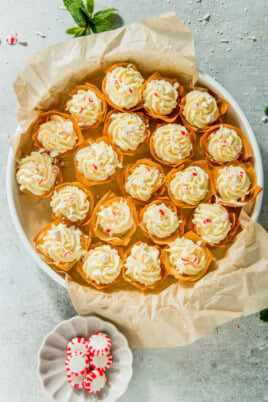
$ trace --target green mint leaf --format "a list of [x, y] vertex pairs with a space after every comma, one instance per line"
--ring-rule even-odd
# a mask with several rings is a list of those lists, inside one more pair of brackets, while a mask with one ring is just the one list
[[95, 17], [101, 19], [105, 19], [111, 15], [115, 13], [117, 13], [118, 10], [115, 8], [108, 8], [101, 10], [95, 13], [93, 17]]
[[95, 15], [92, 19], [91, 24], [92, 22], [92, 29], [94, 33], [98, 33], [115, 29], [115, 27], [113, 23], [107, 20], [96, 18], [95, 19]]
[[264, 112], [267, 116], [268, 114], [268, 106], [266, 106], [264, 110]]
[[84, 4], [82, 0], [63, 0], [63, 2], [65, 6], [72, 16], [75, 22], [81, 27], [85, 27], [87, 23], [87, 19], [84, 11], [83, 11], [85, 8]]
[[261, 311], [260, 312], [260, 319], [265, 322], [268, 322], [268, 308], [265, 309]]
[[91, 16], [94, 10], [94, 0], [86, 0], [86, 8], [89, 15], [90, 16]]
[[85, 33], [85, 28], [77, 27], [73, 27], [68, 29], [67, 28], [66, 33], [69, 34], [73, 35], [73, 37], [79, 37], [84, 35]]

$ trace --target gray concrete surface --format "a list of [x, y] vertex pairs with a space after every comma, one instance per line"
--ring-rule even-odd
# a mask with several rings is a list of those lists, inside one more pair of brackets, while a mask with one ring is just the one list
[[[0, 402], [42, 402], [47, 400], [40, 387], [36, 373], [37, 353], [43, 337], [59, 322], [75, 314], [66, 291], [52, 281], [36, 266], [23, 247], [10, 220], [4, 187], [6, 162], [8, 151], [8, 138], [16, 127], [16, 101], [12, 89], [12, 84], [28, 58], [37, 51], [53, 43], [67, 39], [65, 29], [73, 24], [70, 16], [62, 8], [61, 0], [36, 1], [32, 0], [12, 0], [8, 2], [1, 0], [0, 5], [0, 75], [0, 163], [1, 175], [0, 210], [0, 236], [1, 244], [0, 277], [1, 286], [0, 295]], [[258, 316], [253, 315], [221, 326], [199, 341], [186, 347], [164, 350], [134, 350], [134, 376], [126, 393], [120, 400], [124, 402], [210, 402], [252, 402], [268, 401], [268, 325], [259, 320]], [[139, 0], [96, 0], [98, 8], [110, 6], [118, 7], [126, 24], [175, 8], [178, 14], [191, 28], [194, 34], [198, 64], [202, 70], [217, 78], [233, 95], [245, 112], [256, 134], [262, 153], [266, 176], [268, 172], [268, 124], [262, 123], [263, 109], [268, 104], [267, 77], [268, 44], [267, 40], [268, 14], [268, 0]], [[28, 47], [7, 45], [3, 39], [12, 32], [22, 33], [28, 42]], [[260, 222], [268, 229], [268, 189], [267, 185]], [[208, 13], [212, 14], [209, 22], [199, 21]], [[46, 33], [46, 39], [36, 35], [35, 31]], [[230, 43], [222, 43], [220, 39], [227, 39]]]

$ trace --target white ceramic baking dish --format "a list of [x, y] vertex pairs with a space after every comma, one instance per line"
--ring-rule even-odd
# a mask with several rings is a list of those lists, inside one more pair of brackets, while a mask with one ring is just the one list
[[[11, 217], [22, 242], [34, 260], [40, 267], [44, 271], [57, 282], [63, 286], [65, 286], [64, 278], [52, 270], [39, 256], [35, 251], [33, 245], [26, 235], [24, 230], [23, 217], [20, 203], [18, 195], [18, 188], [15, 179], [15, 161], [14, 161], [12, 149], [11, 148], [8, 157], [6, 182], [7, 196]], [[209, 75], [199, 72], [199, 79], [198, 84], [211, 89], [228, 101], [231, 106], [230, 110], [231, 114], [235, 116], [237, 123], [247, 136], [251, 144], [255, 158], [255, 170], [256, 172], [258, 185], [264, 187], [263, 168], [260, 151], [253, 131], [245, 115], [240, 107], [227, 90], [225, 89]], [[252, 217], [256, 221], [260, 213], [262, 201], [263, 193], [260, 193], [256, 200]]]

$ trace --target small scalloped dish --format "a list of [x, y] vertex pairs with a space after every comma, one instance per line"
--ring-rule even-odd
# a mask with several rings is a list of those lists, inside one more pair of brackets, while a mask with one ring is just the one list
[[[97, 317], [93, 316], [85, 317], [76, 316], [68, 320], [63, 321], [56, 326], [45, 338], [40, 348], [38, 358], [38, 375], [40, 379], [43, 390], [48, 398], [55, 402], [115, 402], [119, 397], [125, 393], [133, 373], [132, 367], [133, 357], [127, 341], [124, 335], [112, 324]], [[112, 343], [111, 351], [113, 358], [112, 366], [106, 372], [107, 378], [107, 382], [103, 390], [96, 394], [91, 394], [84, 389], [77, 389], [72, 387], [67, 380], [65, 368], [66, 350], [68, 342], [72, 339], [79, 336], [88, 339], [90, 336], [99, 331], [107, 333], [111, 339]]]
[[107, 73], [111, 72], [118, 67], [126, 67], [131, 66], [132, 69], [139, 72], [139, 71], [136, 66], [132, 63], [116, 63], [108, 68], [105, 72], [105, 76], [102, 82], [102, 91], [105, 99], [108, 104], [115, 109], [120, 111], [123, 112], [134, 111], [138, 110], [142, 108], [142, 102], [129, 109], [122, 107], [119, 106], [113, 103], [108, 94], [106, 91], [106, 87]]
[[210, 135], [211, 135], [217, 131], [221, 126], [234, 130], [240, 138], [243, 144], [243, 149], [241, 153], [237, 159], [238, 161], [245, 162], [246, 161], [253, 156], [253, 152], [250, 144], [245, 134], [237, 127], [227, 124], [223, 123], [225, 124], [220, 124], [214, 125], [205, 130], [204, 134], [201, 136], [200, 141], [200, 147], [205, 157], [209, 162], [211, 166], [223, 165], [227, 163], [215, 161], [211, 155], [209, 153], [207, 147], [208, 147], [209, 139]]
[[118, 157], [119, 163], [123, 164], [123, 154], [117, 149], [116, 149], [107, 137], [100, 137], [95, 140], [95, 141], [90, 138], [83, 142], [79, 148], [77, 148], [76, 152], [73, 157], [77, 180], [87, 187], [98, 185], [106, 184], [114, 180], [114, 179], [119, 173], [121, 169], [121, 168], [117, 167], [115, 173], [109, 176], [110, 177], [103, 181], [96, 181], [87, 179], [79, 170], [78, 167], [78, 163], [76, 159], [76, 154], [82, 149], [88, 147], [92, 144], [96, 142], [96, 143], [103, 142], [111, 146], [116, 153]]
[[[126, 198], [131, 199], [134, 204], [140, 205], [144, 205], [151, 202], [154, 198], [161, 195], [165, 190], [164, 186], [165, 182], [165, 174], [163, 169], [161, 165], [155, 162], [150, 159], [138, 159], [135, 163], [127, 165], [123, 170], [117, 177], [118, 185], [122, 193]], [[153, 167], [158, 169], [162, 175], [163, 179], [159, 185], [155, 186], [150, 198], [146, 201], [141, 200], [133, 197], [126, 191], [125, 185], [129, 177], [137, 167], [144, 164], [149, 167], [149, 169]]]
[[[162, 282], [163, 282], [167, 275], [166, 269], [163, 260], [163, 252], [160, 247], [159, 245], [151, 245], [146, 242], [140, 241], [138, 241], [130, 246], [125, 252], [123, 262], [122, 275], [124, 280], [140, 290], [144, 291], [145, 290], [150, 290], [154, 289]], [[161, 279], [150, 285], [146, 285], [134, 280], [128, 274], [127, 276], [125, 265], [127, 259], [131, 253], [132, 248], [136, 245], [142, 244], [140, 243], [145, 243], [152, 247], [157, 248], [159, 251], [159, 255], [161, 271]]]
[[[88, 277], [85, 272], [83, 268], [83, 263], [84, 259], [86, 259], [87, 255], [85, 255], [83, 259], [78, 262], [77, 267], [77, 271], [86, 282], [93, 287], [99, 290], [108, 288], [120, 281], [122, 273], [123, 254], [123, 250], [121, 248], [110, 245], [108, 245], [112, 248], [117, 250], [121, 260], [121, 271], [117, 278], [112, 282], [108, 284], [104, 284], [98, 283]], [[91, 244], [89, 249], [88, 252], [96, 247], [107, 246], [108, 244], [101, 242], [97, 242], [99, 243]]]
[[[127, 198], [121, 196], [117, 196], [111, 192], [106, 193], [98, 203], [95, 208], [91, 220], [91, 227], [95, 236], [99, 239], [115, 246], [126, 246], [129, 242], [133, 234], [135, 233], [138, 222], [137, 212], [134, 204]], [[121, 234], [117, 234], [110, 236], [106, 231], [105, 233], [97, 222], [98, 214], [102, 207], [107, 207], [116, 201], [120, 202], [120, 200], [124, 200], [127, 204], [131, 212], [133, 219], [133, 224], [131, 228], [125, 232]]]
[[[176, 237], [181, 236], [183, 236], [185, 223], [183, 215], [181, 208], [178, 207], [166, 197], [161, 197], [163, 198], [158, 198], [153, 201], [149, 204], [144, 207], [140, 212], [140, 221], [139, 226], [145, 235], [145, 236], [151, 240], [156, 244], [163, 245], [168, 244], [173, 241]], [[144, 214], [148, 208], [152, 205], [156, 204], [157, 205], [161, 204], [163, 203], [176, 214], [180, 222], [179, 227], [169, 236], [165, 238], [160, 238], [155, 235], [149, 233], [148, 229], [145, 224], [143, 220], [143, 218]]]
[[50, 151], [46, 150], [47, 153], [53, 152], [58, 152], [57, 157], [58, 158], [64, 158], [70, 156], [78, 146], [82, 144], [84, 140], [84, 138], [78, 125], [76, 120], [69, 114], [65, 114], [60, 112], [56, 110], [53, 110], [46, 112], [39, 115], [32, 137], [35, 146], [39, 149], [45, 149], [43, 145], [39, 142], [38, 137], [39, 130], [41, 125], [49, 121], [51, 116], [56, 115], [71, 121], [73, 125], [74, 131], [76, 132], [77, 138], [76, 144], [74, 146], [71, 150], [68, 150], [62, 153], [61, 153], [56, 150]]
[[184, 116], [184, 109], [186, 101], [186, 95], [182, 98], [181, 102], [180, 111], [180, 117], [182, 121], [184, 126], [189, 130], [194, 132], [197, 134], [203, 134], [212, 124], [215, 125], [221, 122], [221, 116], [226, 113], [229, 107], [229, 103], [224, 99], [219, 97], [215, 92], [206, 88], [201, 87], [197, 87], [191, 90], [196, 90], [202, 92], [206, 92], [208, 93], [215, 98], [218, 108], [219, 112], [219, 116], [217, 120], [207, 125], [207, 127], [202, 129], [194, 126], [189, 123], [188, 122]]
[[[63, 223], [60, 219], [56, 219], [44, 227], [36, 236], [33, 241], [35, 246], [36, 251], [47, 264], [51, 266], [58, 271], [62, 271], [66, 272], [70, 270], [78, 261], [79, 260], [75, 260], [68, 263], [57, 263], [53, 260], [50, 257], [50, 256], [44, 253], [40, 250], [38, 246], [43, 243], [44, 239], [44, 237], [46, 234], [48, 230], [52, 229], [52, 225], [53, 225], [57, 226], [58, 224]], [[86, 236], [79, 228], [76, 228], [80, 230], [82, 234], [81, 239], [81, 244], [83, 248], [83, 249], [87, 251], [91, 241], [91, 235]], [[72, 226], [76, 226], [73, 224], [71, 225], [66, 223], [64, 224], [69, 227]]]
[[163, 115], [155, 113], [154, 111], [147, 108], [144, 104], [144, 98], [143, 101], [143, 107], [146, 112], [150, 117], [164, 121], [168, 123], [171, 123], [175, 121], [179, 115], [180, 111], [180, 107], [181, 97], [185, 89], [181, 86], [176, 78], [170, 78], [161, 76], [160, 72], [155, 72], [143, 83], [142, 88], [142, 93], [143, 93], [148, 83], [155, 80], [164, 80], [168, 82], [172, 85], [173, 85], [178, 82], [179, 86], [177, 89], [178, 94], [176, 107], [173, 110], [169, 115]]
[[[100, 90], [95, 85], [88, 83], [84, 83], [86, 84], [76, 86], [69, 94], [70, 98], [80, 90], [89, 91], [87, 90], [92, 90], [97, 96], [99, 98], [102, 100], [103, 108], [103, 113], [102, 113], [97, 116], [97, 122], [91, 125], [83, 125], [79, 126], [80, 128], [81, 130], [85, 130], [91, 128], [97, 128], [105, 119], [107, 112], [108, 107], [104, 96]], [[79, 123], [74, 117], [74, 119], [77, 123], [79, 125]], [[71, 114], [67, 109], [66, 111], [71, 115]], [[67, 102], [70, 100], [69, 98]]]
[[204, 250], [206, 257], [206, 265], [204, 269], [197, 274], [195, 275], [180, 274], [176, 269], [171, 266], [169, 259], [169, 255], [168, 251], [169, 245], [164, 248], [163, 252], [163, 260], [166, 267], [167, 273], [168, 275], [172, 275], [173, 276], [177, 279], [182, 282], [195, 282], [199, 280], [206, 274], [209, 267], [212, 261], [213, 257], [213, 256], [209, 249], [205, 246], [205, 242], [195, 233], [191, 231], [190, 231], [181, 236], [192, 241], [195, 243], [201, 241], [201, 245], [200, 246]]
[[79, 182], [65, 182], [61, 184], [56, 186], [52, 195], [51, 194], [51, 199], [54, 193], [62, 189], [67, 186], [72, 186], [76, 187], [81, 190], [85, 193], [89, 202], [89, 209], [87, 215], [85, 219], [79, 221], [75, 221], [75, 222], [70, 220], [66, 217], [62, 215], [63, 216], [57, 216], [52, 210], [52, 220], [60, 219], [64, 222], [66, 222], [70, 225], [82, 226], [88, 224], [92, 214], [94, 206], [94, 198], [91, 192], [86, 188]]
[[[237, 232], [240, 225], [239, 215], [240, 215], [241, 208], [234, 208], [226, 207], [224, 208], [228, 211], [230, 222], [231, 222], [231, 226], [230, 230], [227, 235], [223, 240], [216, 244], [213, 244], [206, 242], [209, 246], [214, 247], [222, 247], [229, 243], [233, 239]], [[196, 228], [194, 223], [192, 222], [194, 215], [195, 210], [193, 210], [189, 222], [189, 229], [195, 233], [196, 233]]]
[[[113, 145], [114, 147], [118, 148], [121, 153], [125, 155], [132, 156], [137, 152], [144, 148], [146, 144], [148, 141], [150, 135], [149, 122], [149, 118], [146, 116], [140, 111], [132, 112], [134, 111], [127, 111], [111, 110], [108, 114], [105, 121], [103, 131], [103, 135], [108, 137]], [[110, 125], [112, 121], [111, 116], [114, 114], [123, 114], [126, 113], [137, 115], [142, 119], [146, 126], [146, 137], [144, 141], [138, 145], [138, 147], [134, 150], [124, 150], [118, 145], [113, 141], [113, 136], [111, 132], [109, 130]]]
[[[235, 161], [230, 163], [229, 163], [224, 166], [219, 166], [215, 167], [212, 171], [212, 188], [214, 196], [215, 196], [216, 202], [226, 206], [233, 207], [240, 207], [245, 205], [255, 200], [258, 195], [263, 189], [257, 185], [257, 180], [255, 171], [253, 167], [252, 163], [248, 162], [242, 163]], [[240, 166], [245, 171], [249, 178], [251, 184], [249, 190], [246, 192], [244, 200], [227, 200], [220, 197], [217, 190], [217, 179], [219, 171], [224, 168], [229, 166], [234, 166], [236, 167]]]
[[[206, 202], [210, 202], [212, 195], [213, 195], [211, 182], [212, 180], [211, 171], [206, 160], [199, 160], [195, 161], [192, 161], [182, 165], [177, 168], [178, 169], [173, 169], [167, 174], [165, 179], [169, 196], [173, 203], [179, 207], [184, 208], [194, 208], [200, 203]], [[181, 200], [176, 199], [172, 193], [170, 186], [170, 184], [176, 173], [184, 170], [191, 166], [197, 166], [204, 170], [208, 175], [209, 177], [209, 181], [208, 186], [209, 186], [207, 194], [204, 199], [200, 200], [197, 204], [193, 205], [188, 204], [184, 202]]]

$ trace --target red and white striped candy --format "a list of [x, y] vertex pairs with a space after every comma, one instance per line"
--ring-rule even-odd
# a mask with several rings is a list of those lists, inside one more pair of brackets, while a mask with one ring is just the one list
[[84, 354], [89, 354], [88, 345], [88, 341], [84, 338], [80, 337], [76, 337], [69, 341], [68, 345], [67, 346], [67, 356], [68, 356], [76, 352], [81, 352]]
[[12, 34], [6, 37], [6, 42], [10, 45], [15, 45], [17, 43], [18, 39], [18, 34], [16, 33], [17, 34]]
[[109, 336], [105, 333], [101, 332], [97, 332], [90, 337], [88, 341], [89, 352], [94, 354], [95, 355], [101, 355], [109, 353], [111, 346], [111, 340]]
[[78, 375], [78, 376], [70, 374], [67, 374], [67, 380], [71, 386], [78, 389], [82, 389], [83, 388], [83, 384], [85, 379], [87, 375], [87, 373], [82, 374], [84, 375]]
[[107, 381], [105, 373], [100, 370], [93, 370], [88, 373], [84, 381], [83, 385], [86, 390], [90, 393], [94, 394], [100, 392], [104, 387]]
[[98, 356], [93, 354], [91, 354], [89, 359], [90, 361], [90, 367], [93, 369], [99, 369], [103, 371], [107, 370], [111, 365], [112, 363], [112, 357], [111, 353], [109, 353], [107, 354]]
[[75, 353], [67, 357], [66, 361], [65, 362], [65, 366], [67, 374], [75, 375], [77, 376], [82, 375], [89, 372], [89, 358], [87, 354], [83, 354], [82, 352], [75, 352]]

